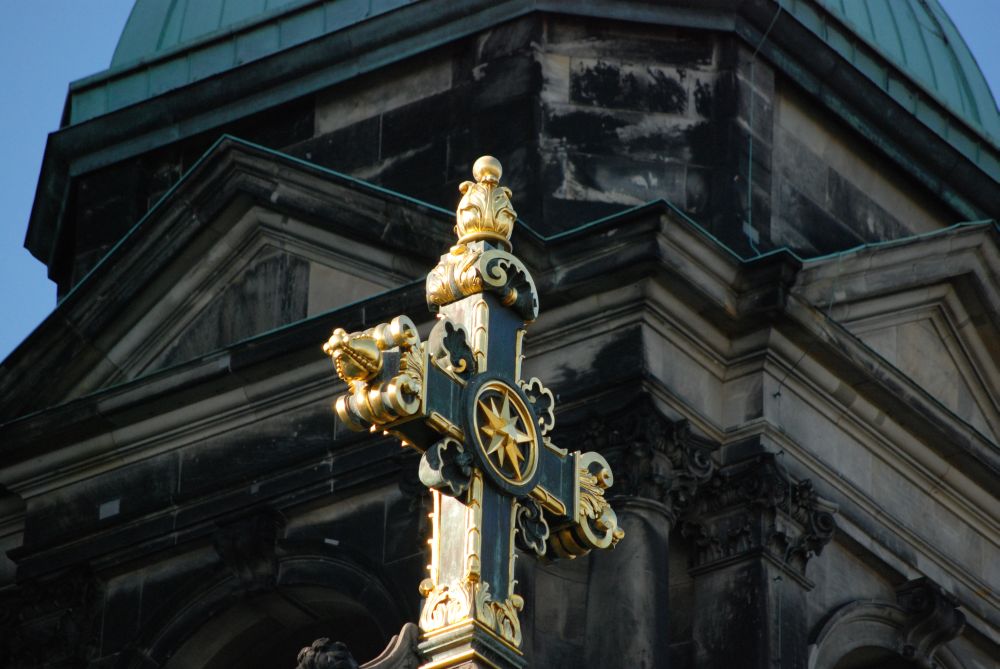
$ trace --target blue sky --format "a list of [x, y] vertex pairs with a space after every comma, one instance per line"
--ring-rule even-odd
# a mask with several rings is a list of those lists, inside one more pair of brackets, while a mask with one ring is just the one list
[[[46, 268], [22, 247], [47, 134], [57, 128], [69, 82], [107, 68], [133, 0], [31, 0], [5, 12], [4, 21], [0, 23], [0, 81], [5, 99], [0, 108], [0, 200], [3, 204], [0, 222], [0, 354], [2, 361], [45, 317], [55, 305], [55, 287], [46, 277]], [[1000, 43], [995, 32], [1000, 22], [1000, 0], [941, 0], [983, 69], [995, 94], [1000, 91]]]

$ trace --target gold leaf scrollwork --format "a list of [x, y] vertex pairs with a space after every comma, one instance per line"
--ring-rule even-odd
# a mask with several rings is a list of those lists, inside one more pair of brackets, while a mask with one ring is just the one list
[[430, 579], [425, 579], [420, 589], [425, 601], [418, 624], [425, 634], [468, 620], [476, 620], [503, 640], [519, 648], [522, 640], [522, 633], [518, 613], [523, 610], [524, 600], [518, 594], [512, 594], [504, 601], [494, 601], [491, 597], [488, 583], [465, 580], [435, 586]]
[[481, 293], [483, 289], [482, 275], [477, 263], [485, 250], [481, 245], [469, 246], [459, 244], [452, 247], [448, 253], [442, 256], [439, 262], [428, 275], [426, 281], [426, 295], [428, 303], [432, 310], [471, 295]]
[[537, 290], [529, 271], [518, 258], [505, 251], [494, 249], [487, 249], [481, 244], [474, 243], [467, 246], [460, 244], [452, 247], [449, 253], [442, 256], [437, 265], [428, 275], [426, 282], [426, 295], [428, 304], [432, 311], [466, 297], [488, 291], [498, 295], [504, 305], [512, 307], [527, 321], [533, 321], [538, 315]]
[[456, 211], [455, 231], [458, 238], [457, 242], [428, 275], [426, 282], [426, 297], [429, 308], [435, 312], [441, 307], [473, 295], [488, 291], [498, 295], [504, 305], [513, 308], [528, 322], [533, 321], [538, 315], [537, 291], [530, 273], [520, 260], [509, 252], [512, 248], [509, 241], [517, 216], [511, 203], [512, 192], [498, 183], [502, 170], [499, 162], [493, 157], [483, 156], [474, 163], [473, 173], [478, 182], [464, 182], [459, 186], [463, 196]]
[[[337, 398], [335, 405], [336, 413], [348, 428], [360, 431], [385, 426], [407, 417], [415, 415], [420, 409], [423, 380], [423, 352], [416, 326], [407, 316], [400, 316], [387, 323], [383, 323], [362, 332], [348, 333], [338, 327], [322, 349], [332, 358], [339, 377], [349, 385], [349, 392]], [[386, 371], [384, 352], [398, 349], [399, 355], [398, 369]]]
[[589, 452], [580, 454], [578, 476], [579, 498], [578, 518], [574, 524], [550, 536], [549, 547], [560, 557], [572, 558], [581, 556], [593, 549], [614, 547], [625, 535], [618, 523], [617, 515], [605, 497], [605, 491], [613, 485], [613, 475], [607, 461], [597, 453]]
[[490, 598], [489, 583], [482, 582], [477, 584], [475, 590], [476, 618], [504, 640], [519, 648], [522, 640], [522, 633], [518, 613], [523, 609], [524, 601], [522, 597], [516, 594], [511, 594], [509, 598], [501, 602], [494, 601]]
[[450, 584], [441, 584], [435, 585], [431, 579], [425, 579], [420, 586], [420, 594], [426, 598], [419, 621], [420, 628], [425, 632], [433, 631], [468, 618], [472, 612], [471, 604], [472, 600], [472, 591], [471, 584], [466, 581]]

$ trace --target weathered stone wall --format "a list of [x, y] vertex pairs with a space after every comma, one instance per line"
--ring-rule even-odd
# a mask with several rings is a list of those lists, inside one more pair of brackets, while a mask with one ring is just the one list
[[906, 179], [888, 161], [816, 104], [808, 100], [789, 84], [779, 85], [773, 98], [774, 136], [773, 153], [774, 177], [770, 194], [773, 205], [768, 234], [772, 246], [787, 246], [807, 257], [839, 251], [862, 243], [899, 238], [940, 228], [956, 222], [941, 204], [926, 196], [922, 187]]
[[827, 253], [870, 241], [900, 237], [953, 223], [944, 207], [914, 193], [920, 190], [858, 137], [776, 75], [770, 64], [734, 36], [703, 30], [656, 27], [537, 14], [518, 19], [302, 99], [77, 179], [73, 201], [76, 260], [72, 275], [59, 282], [65, 293], [157, 200], [222, 132], [230, 133], [449, 209], [455, 205], [458, 184], [467, 178], [472, 161], [485, 152], [501, 157], [521, 218], [543, 233], [557, 232], [654, 199], [668, 200], [737, 252], [747, 256], [785, 245], [805, 256]]

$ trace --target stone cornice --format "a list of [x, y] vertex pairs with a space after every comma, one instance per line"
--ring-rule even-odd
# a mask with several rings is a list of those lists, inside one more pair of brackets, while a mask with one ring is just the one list
[[[791, 340], [807, 346], [808, 352], [873, 400], [894, 406], [894, 417], [917, 426], [917, 433], [941, 435], [927, 442], [987, 487], [995, 480], [997, 466], [981, 466], [996, 460], [991, 443], [941, 407], [911, 380], [880, 361], [878, 356], [836, 323], [825, 319], [800, 297], [789, 297], [800, 263], [788, 253], [776, 253], [751, 261], [742, 261], [705, 237], [704, 233], [664, 203], [651, 204], [546, 241], [519, 227], [514, 239], [529, 265], [539, 270], [535, 276], [553, 316], [561, 304], [570, 304], [581, 290], [591, 294], [609, 289], [609, 282], [629, 282], [652, 276], [666, 278], [672, 298], [688, 305], [707, 326], [720, 328], [724, 339], [759, 330], [764, 323], [778, 324]], [[6, 438], [0, 457], [6, 460], [54, 424], [65, 425], [67, 438], [99, 434], [112, 406], [119, 411], [148, 401], [148, 391], [170, 403], [170, 386], [182, 387], [198, 378], [233, 376], [234, 366], [248, 368], [243, 374], [263, 375], [266, 364], [251, 373], [250, 366], [290, 354], [304, 362], [312, 344], [325, 338], [332, 317], [324, 315], [239, 343], [210, 356], [91, 396], [0, 426]], [[107, 287], [122, 282], [120, 271], [110, 262], [107, 277], [97, 272], [65, 300], [56, 311], [5, 364], [5, 385], [18, 405], [55, 375], [72, 376], [61, 359], [72, 352], [82, 334], [70, 314]], [[335, 322], [369, 321], [374, 310], [419, 311], [419, 286], [410, 286], [346, 308]], [[133, 284], [128, 295], [113, 291], [98, 314], [87, 314], [90, 330], [106, 328], [117, 300], [125, 300], [143, 287]], [[942, 234], [943, 239], [957, 234], [989, 245], [996, 235], [981, 229]], [[733, 348], [715, 353], [721, 361], [736, 353]], [[8, 403], [3, 412], [14, 417], [19, 411]], [[928, 244], [929, 262], [940, 244]], [[571, 264], [574, 257], [589, 257], [589, 263]], [[37, 443], [22, 455], [37, 457]], [[566, 271], [555, 269], [562, 261], [571, 261]], [[45, 439], [50, 449], [58, 448], [58, 441]], [[235, 143], [223, 151], [244, 151]], [[86, 359], [71, 363], [86, 368]], [[402, 219], [414, 221], [409, 212]]]
[[[172, 190], [102, 260], [57, 306], [41, 325], [2, 363], [0, 379], [0, 425], [18, 416], [63, 401], [85, 373], [111, 377], [120, 370], [106, 350], [129, 328], [124, 313], [144, 301], [153, 305], [159, 295], [149, 289], [174, 260], [190, 250], [201, 236], [215, 237], [222, 231], [214, 229], [232, 206], [248, 207], [253, 203], [319, 226], [327, 226], [359, 242], [432, 263], [440, 248], [447, 245], [452, 214], [367, 183], [234, 138], [224, 138], [211, 148]], [[59, 373], [47, 374], [44, 365], [60, 358]]]
[[699, 491], [694, 503], [682, 519], [682, 532], [693, 544], [692, 574], [708, 571], [749, 558], [762, 557], [778, 565], [802, 584], [812, 587], [806, 577], [806, 565], [813, 556], [819, 555], [832, 538], [836, 525], [834, 518], [837, 506], [819, 498], [810, 480], [793, 481], [772, 453], [764, 453], [721, 468]]
[[712, 453], [718, 446], [692, 432], [687, 421], [671, 421], [664, 416], [648, 396], [643, 395], [629, 403], [627, 407], [609, 414], [592, 414], [590, 418], [557, 432], [557, 443], [574, 444], [574, 448], [598, 451], [607, 458], [615, 473], [615, 482], [608, 497], [616, 506], [625, 508], [632, 503], [652, 503], [652, 507], [664, 513], [670, 523], [674, 524], [692, 502], [701, 486], [710, 480], [715, 469]]

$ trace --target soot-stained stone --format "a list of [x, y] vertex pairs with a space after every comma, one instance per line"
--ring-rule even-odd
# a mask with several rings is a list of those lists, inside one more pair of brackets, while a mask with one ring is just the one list
[[[83, 276], [103, 256], [103, 252], [127, 231], [145, 212], [147, 186], [143, 172], [133, 161], [112, 166], [80, 178], [76, 184], [75, 197], [70, 201], [75, 203], [74, 248], [74, 261], [73, 270], [74, 282]], [[102, 251], [95, 255], [94, 250]]]
[[682, 205], [685, 198], [685, 165], [679, 162], [643, 161], [627, 157], [612, 155], [588, 155], [574, 154], [571, 158], [574, 173], [578, 179], [601, 193], [605, 198], [631, 204], [639, 204], [660, 198]]
[[541, 219], [537, 222], [532, 222], [532, 227], [537, 231], [543, 234], [552, 234], [574, 228], [593, 220], [616, 214], [628, 208], [623, 204], [561, 199], [557, 197], [545, 197], [542, 203], [543, 211]]
[[683, 70], [670, 71], [652, 65], [644, 67], [622, 65], [604, 61], [590, 62], [582, 61], [576, 63], [570, 75], [570, 98], [573, 102], [608, 108], [620, 108], [676, 114], [685, 114], [688, 102], [687, 89], [683, 81], [685, 75]]
[[379, 143], [381, 120], [376, 116], [292, 146], [288, 149], [290, 154], [301, 157], [314, 163], [340, 171], [346, 172], [375, 164], [379, 158]]
[[450, 195], [448, 200], [443, 200], [443, 186], [447, 160], [447, 137], [440, 136], [424, 146], [410, 150], [402, 154], [383, 156], [382, 169], [370, 179], [374, 182], [385, 187], [440, 206], [454, 206], [454, 194]]
[[687, 142], [691, 152], [691, 162], [696, 165], [706, 167], [713, 167], [723, 164], [731, 148], [727, 143], [729, 135], [725, 130], [724, 121], [705, 121], [692, 126], [686, 131]]
[[564, 140], [576, 147], [583, 150], [595, 149], [618, 143], [617, 130], [628, 125], [628, 121], [609, 112], [577, 110], [568, 111], [548, 109], [545, 119], [545, 135], [550, 138]]
[[295, 463], [321, 457], [330, 448], [332, 427], [325, 402], [312, 405], [207, 439], [183, 451], [181, 458], [181, 474], [177, 495], [179, 500], [195, 499], [226, 487], [245, 487], [252, 492], [257, 477], [264, 478]]
[[696, 217], [707, 209], [709, 202], [709, 187], [711, 176], [706, 169], [688, 165], [686, 170], [684, 207], [686, 211], [691, 215]]
[[249, 337], [304, 318], [307, 314], [309, 263], [302, 259], [270, 248], [262, 251], [244, 272], [234, 280], [194, 320], [153, 365], [151, 369], [159, 369], [189, 360]]
[[702, 80], [696, 81], [693, 95], [696, 112], [700, 115], [707, 118], [712, 117], [715, 112], [714, 105], [714, 95], [713, 86]]
[[515, 54], [480, 64], [474, 70], [473, 74], [475, 81], [467, 85], [461, 94], [468, 98], [471, 109], [487, 109], [515, 98], [522, 98], [540, 89], [541, 85], [541, 66], [531, 54]]
[[390, 159], [427, 146], [436, 140], [445, 137], [463, 116], [468, 104], [467, 100], [452, 90], [430, 96], [384, 113], [382, 117], [381, 144], [381, 155], [383, 159]]
[[562, 392], [560, 401], [568, 401], [575, 396], [584, 395], [599, 387], [611, 387], [619, 382], [640, 376], [646, 368], [644, 344], [641, 327], [632, 327], [617, 332], [613, 339], [600, 348], [590, 361], [579, 361], [580, 365], [576, 367], [564, 365], [559, 368], [559, 377], [553, 380], [553, 384], [569, 390]]
[[178, 482], [178, 457], [176, 453], [169, 453], [105, 473], [61, 490], [58, 494], [48, 495], [43, 501], [29, 504], [25, 526], [24, 546], [32, 550], [36, 550], [77, 537], [88, 535], [106, 527], [170, 508], [173, 504]]
[[664, 30], [662, 26], [647, 27], [640, 24], [611, 21], [595, 22], [565, 17], [548, 21], [546, 34], [549, 44], [561, 53], [622, 60], [630, 62], [645, 62], [698, 68], [712, 65], [717, 42], [701, 32], [694, 36], [685, 36], [684, 31]]
[[[385, 522], [385, 547], [384, 562], [389, 563], [415, 555], [423, 556], [430, 527], [423, 520], [428, 512], [420, 498], [406, 496], [387, 502]], [[417, 463], [410, 463], [414, 468]]]
[[385, 505], [382, 499], [368, 498], [349, 501], [341, 515], [323, 522], [319, 522], [300, 532], [296, 539], [313, 539], [340, 550], [365, 555], [377, 564], [383, 564], [385, 533]]
[[108, 585], [103, 607], [101, 633], [101, 647], [104, 654], [119, 650], [138, 635], [141, 616], [135, 615], [142, 610], [142, 602], [144, 594], [143, 581], [140, 577], [139, 578], [118, 579]]
[[830, 212], [841, 221], [852, 228], [867, 241], [893, 239], [911, 234], [900, 222], [839, 173], [832, 169], [827, 172], [828, 184], [828, 195], [830, 203]]
[[790, 132], [780, 129], [775, 137], [773, 160], [774, 167], [779, 179], [788, 181], [804, 195], [816, 201], [825, 201], [827, 191], [829, 166], [823, 159], [808, 148]]
[[[807, 255], [819, 255], [836, 251], [863, 243], [862, 237], [829, 215], [825, 209], [802, 195], [789, 182], [782, 182], [779, 187], [779, 198], [778, 207], [780, 224], [772, 229], [772, 241], [777, 245], [788, 245], [800, 253]], [[796, 237], [788, 238], [781, 232], [786, 229], [795, 231]]]
[[752, 179], [755, 186], [770, 192], [772, 177], [772, 155], [771, 146], [765, 143], [756, 137], [752, 137], [741, 127], [737, 127], [733, 133], [733, 139], [735, 143], [736, 169], [741, 179]]
[[[477, 142], [470, 139], [470, 144], [500, 142], [502, 147], [515, 147], [536, 139], [537, 127], [535, 98], [530, 95], [524, 95], [508, 99], [502, 103], [476, 110], [467, 117], [463, 117], [453, 130], [455, 132], [469, 132], [474, 137], [481, 138]], [[505, 175], [512, 173], [504, 166]]]
[[533, 43], [541, 43], [544, 38], [544, 25], [542, 20], [536, 16], [530, 16], [502, 24], [488, 31], [479, 39], [478, 50], [478, 57], [480, 61], [485, 62], [500, 57], [506, 56], [521, 50], [529, 49]]

